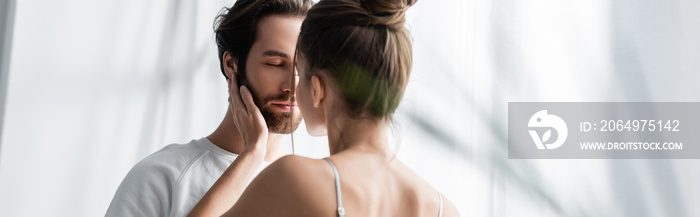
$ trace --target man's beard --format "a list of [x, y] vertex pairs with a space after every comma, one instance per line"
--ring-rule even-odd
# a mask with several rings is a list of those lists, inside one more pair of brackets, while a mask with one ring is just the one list
[[295, 131], [299, 125], [302, 119], [301, 115], [297, 112], [293, 114], [294, 108], [290, 106], [290, 112], [284, 112], [280, 114], [273, 111], [271, 107], [270, 101], [289, 101], [292, 93], [281, 93], [277, 95], [269, 95], [261, 99], [259, 93], [248, 81], [246, 77], [238, 80], [249, 89], [253, 98], [255, 104], [259, 109], [265, 120], [269, 132], [279, 134], [289, 134]]

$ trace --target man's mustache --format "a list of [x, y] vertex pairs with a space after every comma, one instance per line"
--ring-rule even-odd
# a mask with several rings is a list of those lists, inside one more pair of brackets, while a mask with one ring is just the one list
[[[285, 92], [286, 93], [281, 93], [276, 95], [268, 96], [261, 100], [260, 100], [259, 104], [261, 104], [267, 106], [268, 102], [273, 101], [290, 101], [291, 99], [291, 93]], [[261, 106], [259, 105], [258, 105], [259, 107]]]

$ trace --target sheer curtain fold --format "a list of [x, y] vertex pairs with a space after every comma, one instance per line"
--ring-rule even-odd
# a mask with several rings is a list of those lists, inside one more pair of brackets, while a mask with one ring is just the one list
[[14, 24], [15, 8], [15, 0], [8, 0], [0, 2], [0, 154], [2, 151], [2, 135], [4, 123], [5, 106], [6, 102], [9, 71], [10, 56], [12, 48], [12, 36]]
[[219, 72], [215, 46], [212, 39], [212, 24], [217, 12], [229, 1], [86, 1], [82, 0], [56, 1], [29, 1], [18, 2], [16, 15], [7, 104], [3, 106], [6, 110], [0, 167], [0, 207], [3, 216], [96, 216], [103, 215], [117, 187], [130, 168], [139, 160], [169, 143], [182, 143], [207, 135], [217, 126], [226, 108], [225, 82]]

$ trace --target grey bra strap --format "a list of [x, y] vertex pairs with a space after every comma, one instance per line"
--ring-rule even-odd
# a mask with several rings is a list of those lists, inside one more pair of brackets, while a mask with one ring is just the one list
[[439, 191], [438, 193], [440, 204], [439, 213], [438, 217], [442, 217], [443, 207], [443, 200], [441, 195]]
[[324, 158], [323, 160], [324, 160], [330, 164], [334, 173], [335, 184], [336, 188], [337, 196], [337, 206], [338, 204], [337, 212], [339, 217], [344, 217], [345, 215], [345, 211], [342, 205], [342, 196], [340, 182], [339, 174], [336, 168], [332, 162], [328, 159]]

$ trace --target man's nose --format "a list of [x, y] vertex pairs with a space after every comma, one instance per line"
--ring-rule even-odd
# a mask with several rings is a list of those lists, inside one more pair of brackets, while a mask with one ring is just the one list
[[291, 87], [291, 79], [294, 79], [292, 78], [291, 77], [289, 81], [288, 79], [286, 83], [285, 81], [282, 87], [282, 91], [286, 93], [287, 94], [288, 94], [292, 92]]
[[291, 87], [292, 83], [294, 83], [295, 87], [298, 82], [298, 72], [295, 67], [293, 75], [291, 74], [292, 76], [288, 78], [288, 81], [290, 82], [285, 82], [285, 84], [283, 86], [282, 91], [286, 93], [290, 93], [292, 92]]

